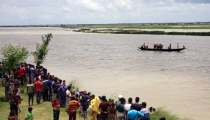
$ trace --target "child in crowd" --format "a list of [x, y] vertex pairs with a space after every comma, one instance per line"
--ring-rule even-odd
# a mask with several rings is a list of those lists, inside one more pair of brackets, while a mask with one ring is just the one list
[[59, 97], [57, 94], [56, 97], [52, 102], [53, 112], [53, 117], [54, 119], [52, 120], [59, 120], [60, 108], [60, 102]]
[[150, 107], [149, 110], [150, 114], [152, 114], [152, 111], [153, 107]]
[[32, 107], [28, 107], [28, 112], [30, 112], [26, 115], [25, 120], [33, 120], [34, 116], [32, 112], [33, 108]]
[[152, 107], [149, 108], [149, 113], [152, 114], [154, 114], [156, 111], [156, 109]]
[[156, 114], [156, 109], [154, 107], [152, 110], [153, 115], [155, 112]]

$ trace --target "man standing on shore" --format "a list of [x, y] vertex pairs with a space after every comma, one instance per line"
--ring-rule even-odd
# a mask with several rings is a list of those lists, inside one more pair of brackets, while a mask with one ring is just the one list
[[39, 104], [40, 104], [41, 95], [42, 91], [42, 84], [41, 80], [39, 80], [35, 82], [34, 85], [37, 96], [36, 100], [38, 105]]
[[68, 88], [67, 87], [65, 83], [65, 80], [63, 80], [63, 84], [58, 88], [60, 99], [61, 103], [61, 107], [65, 107], [66, 101], [66, 92]]
[[69, 85], [68, 88], [66, 92], [66, 107], [68, 110], [68, 106], [71, 99], [71, 92], [70, 91], [71, 87]]
[[101, 100], [103, 101], [99, 104], [99, 108], [102, 116], [102, 120], [108, 120], [108, 108], [112, 107], [111, 106], [110, 103], [106, 100], [106, 96], [102, 96]]
[[76, 110], [79, 108], [80, 104], [77, 100], [76, 102], [74, 95], [73, 97], [72, 95], [71, 100], [69, 103], [68, 109], [69, 119], [70, 120], [76, 120]]
[[139, 105], [140, 98], [138, 97], [136, 97], [135, 100], [136, 103], [134, 103], [134, 109], [138, 111], [140, 111], [142, 109], [142, 105], [140, 103]]
[[[29, 106], [32, 105], [33, 105], [34, 97], [34, 88], [33, 83], [32, 85], [30, 80], [28, 85], [27, 83], [27, 90], [28, 98], [28, 102]], [[32, 104], [30, 104], [30, 101], [32, 101]]]
[[48, 94], [49, 88], [47, 84], [48, 80], [49, 79], [44, 76], [42, 77], [44, 81], [43, 82], [43, 101], [48, 101]]

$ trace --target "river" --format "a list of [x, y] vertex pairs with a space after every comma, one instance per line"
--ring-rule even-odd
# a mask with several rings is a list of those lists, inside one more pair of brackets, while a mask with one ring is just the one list
[[[48, 33], [53, 33], [53, 38], [49, 45], [50, 50], [43, 65], [50, 71], [50, 73], [68, 81], [73, 81], [82, 90], [86, 90], [98, 95], [104, 95], [116, 99], [117, 95], [121, 94], [126, 98], [139, 96], [141, 102], [146, 101], [148, 105], [147, 107], [163, 107], [167, 110], [182, 117], [191, 118], [197, 120], [208, 120], [210, 116], [210, 52], [209, 48], [210, 42], [210, 37], [190, 36], [151, 35], [101, 34], [76, 33], [59, 28], [0, 28], [0, 48], [7, 44], [26, 46], [31, 51], [35, 50], [35, 43], [41, 43], [41, 35]], [[177, 48], [177, 42], [181, 48], [184, 44], [187, 49], [180, 52], [163, 52], [141, 51], [136, 48], [144, 43], [150, 47], [152, 47], [154, 43], [162, 43], [166, 48], [171, 42], [172, 48]], [[33, 62], [33, 57], [30, 55], [26, 62]]]

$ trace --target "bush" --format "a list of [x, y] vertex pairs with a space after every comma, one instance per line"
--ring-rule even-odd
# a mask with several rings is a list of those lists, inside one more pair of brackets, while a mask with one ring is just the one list
[[0, 102], [7, 102], [7, 100], [4, 96], [0, 96]]
[[19, 65], [24, 62], [27, 58], [29, 53], [27, 49], [25, 47], [17, 46], [7, 45], [1, 49], [1, 55], [3, 56], [2, 61], [4, 64], [4, 65], [3, 69], [7, 71], [11, 71], [12, 69], [18, 65]]

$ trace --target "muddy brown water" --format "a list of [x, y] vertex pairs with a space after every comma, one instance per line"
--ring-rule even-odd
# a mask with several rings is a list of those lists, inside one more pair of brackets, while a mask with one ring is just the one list
[[[50, 73], [68, 81], [73, 81], [82, 90], [86, 90], [98, 95], [104, 95], [116, 99], [118, 94], [122, 94], [125, 98], [139, 96], [141, 102], [146, 101], [149, 107], [162, 107], [182, 117], [191, 118], [197, 120], [208, 120], [210, 117], [210, 49], [210, 37], [190, 36], [146, 35], [134, 35], [100, 34], [92, 34], [76, 33], [59, 28], [0, 28], [0, 48], [7, 44], [20, 45], [27, 47], [31, 51], [35, 50], [35, 43], [41, 42], [41, 34], [52, 33], [53, 37], [49, 47], [50, 49], [45, 62], [43, 65], [49, 69]], [[187, 49], [180, 52], [161, 52], [141, 51], [136, 48], [144, 43], [150, 47], [152, 47], [154, 43], [162, 43], [166, 48], [171, 42], [172, 48], [176, 48], [178, 43], [181, 48], [183, 44]], [[26, 62], [33, 62], [33, 57], [30, 55]]]

